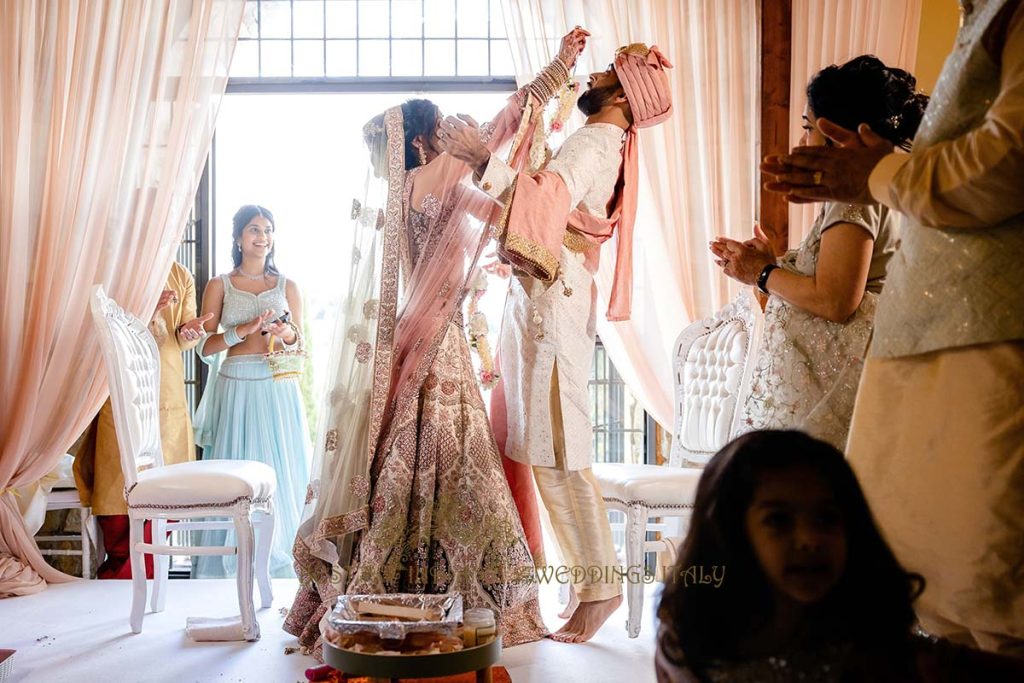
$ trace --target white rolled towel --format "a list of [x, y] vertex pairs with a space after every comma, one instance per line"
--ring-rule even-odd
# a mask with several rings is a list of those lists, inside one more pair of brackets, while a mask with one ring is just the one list
[[186, 622], [186, 636], [196, 642], [218, 642], [258, 640], [260, 636], [258, 622], [254, 626], [255, 633], [253, 638], [246, 638], [244, 632], [240, 615], [231, 617], [219, 618], [189, 617]]

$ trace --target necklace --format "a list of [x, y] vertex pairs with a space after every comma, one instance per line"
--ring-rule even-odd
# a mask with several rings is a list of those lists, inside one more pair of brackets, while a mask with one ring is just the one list
[[236, 268], [233, 273], [241, 277], [254, 281], [260, 281], [266, 279], [266, 273], [261, 274], [256, 276], [247, 274]]

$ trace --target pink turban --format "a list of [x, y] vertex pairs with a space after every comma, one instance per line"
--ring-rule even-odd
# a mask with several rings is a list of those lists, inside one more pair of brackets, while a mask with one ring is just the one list
[[668, 77], [664, 68], [672, 68], [672, 64], [663, 55], [656, 46], [648, 47], [643, 43], [635, 43], [618, 49], [614, 63], [614, 67], [629, 103], [635, 127], [640, 128], [656, 125], [669, 117], [672, 110], [671, 95]]

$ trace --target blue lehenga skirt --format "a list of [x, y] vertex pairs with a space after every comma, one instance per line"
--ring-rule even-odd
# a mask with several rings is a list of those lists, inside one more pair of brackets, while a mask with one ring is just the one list
[[[276, 578], [295, 577], [292, 561], [292, 547], [301, 518], [309, 477], [311, 449], [305, 411], [297, 378], [275, 381], [262, 355], [244, 355], [226, 358], [221, 364], [215, 380], [206, 390], [212, 394], [203, 398], [208, 403], [199, 410], [203, 417], [197, 417], [197, 440], [204, 450], [203, 459], [255, 460], [270, 465], [276, 473], [277, 485], [274, 501], [275, 531], [270, 560], [271, 575]], [[192, 578], [221, 578], [234, 576], [237, 561], [233, 555], [220, 556], [197, 556], [193, 558]], [[195, 540], [202, 546], [235, 545], [234, 531], [200, 531]]]

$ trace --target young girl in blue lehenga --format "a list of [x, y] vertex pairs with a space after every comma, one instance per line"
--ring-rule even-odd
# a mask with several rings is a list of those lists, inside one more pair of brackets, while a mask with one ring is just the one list
[[[202, 313], [214, 315], [206, 324], [208, 335], [200, 349], [201, 358], [211, 365], [207, 387], [195, 418], [196, 443], [204, 448], [204, 459], [243, 459], [261, 461], [273, 467], [277, 478], [274, 506], [276, 526], [270, 561], [272, 577], [293, 577], [291, 548], [300, 519], [308, 481], [311, 452], [306, 418], [297, 375], [276, 376], [266, 356], [272, 337], [277, 351], [301, 351], [302, 300], [297, 285], [280, 274], [274, 264], [274, 218], [270, 211], [257, 205], [245, 205], [233, 217], [232, 271], [211, 280], [204, 291]], [[236, 558], [230, 556], [196, 556], [193, 565], [193, 578], [219, 578], [233, 575]], [[234, 541], [229, 531], [202, 531], [199, 545], [232, 545]]]

